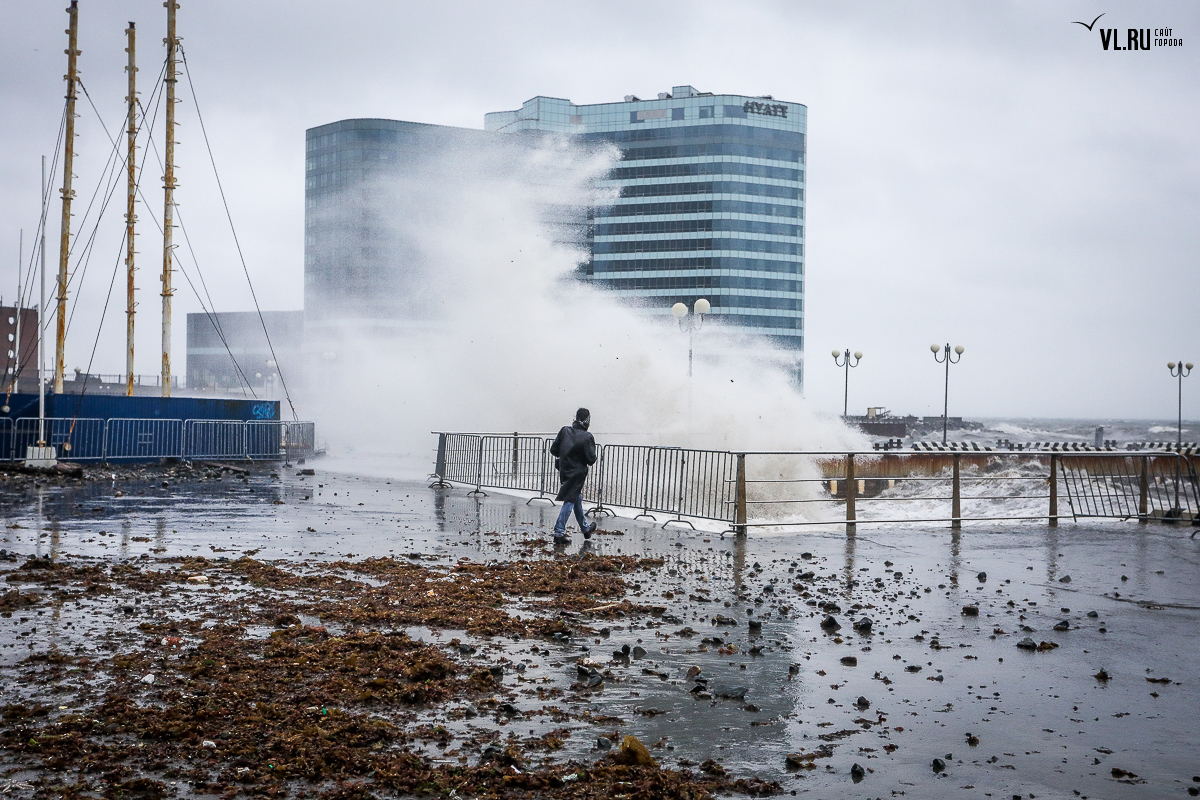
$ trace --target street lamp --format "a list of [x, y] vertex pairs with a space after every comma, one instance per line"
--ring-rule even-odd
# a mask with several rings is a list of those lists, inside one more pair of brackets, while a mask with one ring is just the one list
[[687, 332], [689, 337], [688, 364], [688, 377], [691, 378], [692, 374], [694, 332], [702, 327], [704, 315], [711, 311], [711, 305], [708, 300], [702, 298], [695, 301], [693, 308], [693, 313], [690, 317], [688, 308], [683, 302], [678, 302], [673, 305], [671, 311], [672, 315], [678, 319], [681, 331]]
[[947, 441], [948, 413], [948, 388], [949, 368], [950, 364], [959, 362], [965, 349], [962, 345], [954, 346], [953, 353], [960, 357], [956, 359], [951, 355], [951, 347], [948, 342], [944, 347], [944, 356], [938, 356], [942, 348], [936, 344], [931, 344], [930, 348], [937, 362], [946, 364], [944, 405], [943, 422], [943, 446]]
[[[849, 369], [853, 367], [857, 367], [864, 354], [860, 351], [855, 351], [853, 355], [854, 363], [851, 363], [851, 353], [848, 348], [842, 355], [836, 348], [831, 352], [836, 364], [839, 368], [844, 367], [845, 373], [844, 406], [843, 417], [846, 417], [848, 412], [848, 379]], [[844, 363], [838, 360], [840, 356], [844, 356]]]
[[1179, 502], [1179, 486], [1181, 478], [1179, 459], [1182, 453], [1182, 380], [1189, 375], [1194, 365], [1191, 361], [1187, 363], [1170, 361], [1167, 365], [1172, 378], [1177, 378], [1178, 386], [1177, 448], [1175, 493], [1174, 512], [1177, 517], [1181, 512]]

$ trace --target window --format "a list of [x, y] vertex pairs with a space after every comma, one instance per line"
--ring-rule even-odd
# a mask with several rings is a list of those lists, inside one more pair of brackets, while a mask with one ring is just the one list
[[672, 120], [683, 120], [685, 117], [685, 109], [681, 107], [677, 108], [672, 108]]
[[714, 118], [714, 106], [703, 106], [699, 108], [699, 118], [704, 119]]

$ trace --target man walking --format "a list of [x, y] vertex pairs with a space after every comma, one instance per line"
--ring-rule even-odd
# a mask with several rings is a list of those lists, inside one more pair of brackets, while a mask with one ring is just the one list
[[590, 411], [580, 407], [571, 426], [563, 426], [550, 448], [551, 455], [555, 456], [560, 478], [560, 489], [556, 497], [563, 505], [554, 528], [554, 545], [561, 545], [570, 543], [564, 529], [573, 509], [577, 520], [584, 537], [590, 539], [597, 526], [593, 523], [589, 524], [584, 515], [581, 493], [588, 474], [588, 467], [597, 461], [594, 438], [588, 431], [590, 424]]

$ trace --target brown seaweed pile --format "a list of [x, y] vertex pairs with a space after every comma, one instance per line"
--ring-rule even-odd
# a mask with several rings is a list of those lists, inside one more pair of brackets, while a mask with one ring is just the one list
[[[504, 667], [473, 662], [457, 641], [440, 646], [413, 639], [404, 627], [464, 629], [473, 634], [555, 638], [588, 631], [585, 617], [648, 612], [625, 599], [623, 575], [650, 565], [629, 557], [583, 558], [436, 566], [390, 558], [316, 565], [188, 558], [154, 563], [74, 566], [33, 558], [6, 574], [3, 614], [97, 597], [135, 595], [137, 607], [121, 605], [112, 613], [142, 618], [134, 636], [97, 640], [101, 653], [37, 652], [6, 672], [27, 689], [28, 701], [5, 705], [0, 730], [8, 775], [35, 773], [29, 784], [35, 797], [148, 800], [182, 794], [358, 800], [376, 796], [452, 794], [460, 797], [699, 798], [718, 792], [771, 793], [777, 785], [731, 778], [719, 771], [662, 770], [653, 761], [620, 763], [628, 747], [594, 763], [551, 764], [540, 756], [571, 734], [563, 728], [531, 742], [500, 738], [498, 730], [477, 729], [466, 737], [420, 720], [422, 710], [465, 701], [482, 716], [513, 714], [514, 709], [497, 695]], [[71, 706], [55, 708], [39, 690], [63, 692], [68, 686], [88, 687]], [[183, 598], [201, 593], [200, 614]], [[317, 618], [322, 624], [303, 624], [301, 617]]]

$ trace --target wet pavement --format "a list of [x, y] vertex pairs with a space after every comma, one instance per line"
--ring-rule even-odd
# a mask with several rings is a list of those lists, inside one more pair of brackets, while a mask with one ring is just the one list
[[[201, 618], [215, 596], [236, 601], [244, 584], [223, 578], [229, 563], [245, 556], [305, 575], [334, 563], [388, 556], [445, 573], [457, 564], [575, 559], [582, 553], [651, 559], [623, 576], [628, 599], [650, 613], [561, 613], [573, 632], [562, 640], [411, 626], [405, 632], [468, 665], [497, 665], [496, 696], [509, 710], [486, 710], [476, 701], [457, 699], [421, 711], [421, 722], [445, 728], [451, 740], [412, 746], [425, 758], [476, 761], [482, 755], [457, 741], [556, 741], [543, 755], [549, 762], [592, 761], [604, 755], [603, 734], [636, 735], [664, 767], [693, 767], [713, 758], [732, 776], [777, 781], [784, 792], [817, 797], [1183, 797], [1200, 785], [1200, 692], [1194, 633], [1200, 620], [1200, 542], [1189, 529], [1131, 523], [967, 525], [961, 531], [918, 525], [861, 527], [851, 538], [839, 529], [737, 536], [607, 517], [595, 538], [555, 550], [545, 544], [558, 509], [503, 496], [469, 497], [465, 488], [431, 489], [424, 482], [332, 472], [317, 461], [302, 467], [270, 467], [187, 480], [129, 479], [4, 487], [1, 548], [19, 557], [0, 564], [9, 575], [30, 555], [81, 566], [123, 562], [143, 568], [203, 555], [211, 580], [184, 586], [166, 605], [127, 589], [96, 597], [62, 596], [0, 618], [0, 706], [40, 700], [67, 714], [93, 703], [104, 688], [81, 680], [54, 686], [16, 679], [30, 654], [133, 647], [145, 638], [134, 626], [148, 620]], [[350, 630], [335, 611], [301, 621], [336, 634]], [[31, 772], [24, 769], [0, 777], [18, 797]], [[537, 615], [538, 597], [512, 604], [514, 616]], [[339, 568], [365, 586], [381, 579]], [[247, 635], [267, 636], [273, 628], [248, 626]]]

